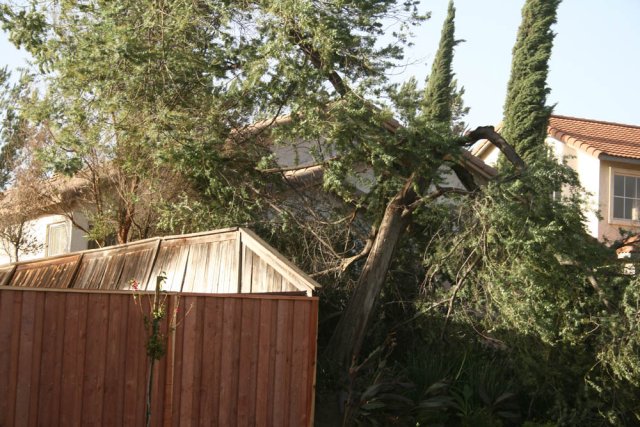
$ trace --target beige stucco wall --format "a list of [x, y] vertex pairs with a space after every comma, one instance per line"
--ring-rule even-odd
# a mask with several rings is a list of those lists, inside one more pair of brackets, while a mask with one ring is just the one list
[[[63, 222], [66, 226], [68, 238], [66, 252], [73, 252], [87, 249], [88, 242], [84, 236], [84, 232], [78, 228], [72, 225], [71, 221], [66, 217], [62, 215], [45, 215], [27, 222], [25, 225], [28, 232], [33, 237], [36, 244], [40, 246], [40, 251], [19, 255], [19, 261], [24, 261], [44, 257], [47, 253], [46, 241], [47, 237], [47, 226]], [[0, 242], [0, 265], [12, 262], [10, 254], [11, 250], [11, 246], [5, 242]], [[88, 228], [88, 222], [85, 216], [78, 212], [74, 214], [74, 220], [84, 228]]]
[[593, 236], [600, 239], [600, 234], [599, 230], [600, 224], [599, 216], [602, 211], [608, 209], [605, 201], [603, 205], [600, 182], [601, 177], [600, 168], [600, 160], [581, 150], [576, 150], [552, 138], [548, 138], [547, 143], [555, 147], [555, 153], [561, 152], [563, 160], [577, 172], [581, 185], [585, 190], [584, 196], [586, 200], [585, 223], [585, 227], [588, 233]]
[[629, 221], [614, 220], [610, 209], [612, 196], [611, 191], [613, 171], [618, 171], [627, 175], [635, 175], [640, 176], [640, 164], [618, 161], [602, 160], [582, 150], [573, 148], [553, 138], [547, 138], [547, 142], [552, 148], [557, 157], [566, 161], [568, 165], [576, 170], [582, 186], [586, 192], [585, 196], [587, 200], [586, 221], [586, 226], [588, 233], [602, 241], [613, 241], [621, 238], [621, 228], [634, 232], [640, 232], [640, 225]]
[[[640, 232], [640, 226], [612, 220], [609, 210], [611, 193], [610, 187], [611, 183], [610, 179], [611, 171], [616, 169], [628, 173], [640, 175], [640, 164], [635, 165], [601, 160], [584, 151], [575, 149], [549, 136], [546, 141], [557, 159], [564, 161], [577, 172], [581, 184], [585, 191], [584, 195], [587, 202], [585, 214], [585, 228], [590, 235], [599, 239], [612, 241], [620, 238], [620, 227]], [[500, 151], [491, 145], [479, 157], [491, 165], [495, 165]]]

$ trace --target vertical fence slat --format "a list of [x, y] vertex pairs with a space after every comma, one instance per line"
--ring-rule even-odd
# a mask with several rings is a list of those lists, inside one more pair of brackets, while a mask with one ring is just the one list
[[202, 381], [202, 370], [204, 358], [203, 355], [203, 338], [205, 333], [204, 328], [204, 318], [205, 298], [201, 296], [197, 296], [196, 302], [197, 310], [193, 313], [196, 318], [195, 325], [195, 336], [196, 340], [191, 348], [193, 353], [193, 396], [191, 408], [191, 418], [194, 425], [198, 425], [200, 414], [200, 410], [202, 390], [205, 385]]
[[0, 401], [0, 424], [9, 426], [14, 424], [14, 418], [15, 410], [19, 355], [19, 347], [21, 331], [21, 318], [23, 294], [19, 292], [0, 292], [0, 344], [3, 350], [0, 354], [0, 374], [3, 381], [0, 381], [0, 396], [4, 396]]
[[306, 339], [309, 344], [309, 352], [307, 358], [307, 364], [306, 368], [308, 373], [307, 375], [308, 379], [306, 391], [307, 399], [306, 413], [308, 414], [308, 418], [307, 425], [312, 427], [315, 413], [315, 393], [316, 381], [317, 359], [317, 346], [318, 324], [319, 304], [318, 299], [314, 299], [309, 302], [310, 308], [310, 314], [307, 326], [308, 327], [308, 331]]
[[[143, 321], [142, 308], [145, 301], [139, 297], [135, 302], [131, 300], [123, 314], [127, 316], [127, 333], [125, 341], [125, 345], [127, 356], [125, 367], [124, 366], [125, 375], [123, 395], [123, 425], [131, 426], [144, 424], [144, 395], [146, 383], [144, 376], [146, 372], [145, 368], [146, 364], [146, 352], [144, 348], [146, 336]], [[140, 379], [142, 372], [142, 382]], [[142, 393], [142, 401], [140, 396]]]
[[82, 413], [82, 425], [102, 425], [102, 414], [103, 410], [107, 345], [109, 305], [109, 296], [98, 294], [91, 294], [88, 301], [87, 326], [87, 346], [86, 351], [83, 398], [85, 402]]
[[79, 425], [82, 408], [83, 384], [86, 331], [87, 324], [86, 319], [88, 294], [67, 294], [65, 303], [64, 334], [63, 342], [62, 387], [60, 402], [61, 425]]
[[[173, 371], [173, 382], [174, 386], [172, 394], [173, 396], [172, 406], [173, 410], [172, 421], [173, 426], [179, 427], [181, 422], [181, 411], [180, 413], [182, 396], [182, 369], [184, 361], [184, 342], [185, 322], [187, 322], [188, 316], [186, 317], [175, 332], [175, 335], [173, 339], [175, 344], [175, 355]], [[193, 299], [191, 296], [182, 298], [182, 303], [191, 306]]]
[[124, 387], [126, 361], [127, 321], [127, 310], [129, 303], [130, 295], [109, 295], [109, 309], [107, 345], [106, 353], [105, 376], [104, 392], [105, 400], [102, 417], [104, 425], [123, 425], [123, 420], [124, 394], [122, 391]]
[[292, 343], [290, 371], [291, 378], [289, 394], [291, 397], [289, 403], [289, 425], [302, 426], [306, 425], [306, 419], [298, 417], [304, 414], [305, 401], [306, 397], [305, 388], [307, 384], [306, 370], [304, 366], [308, 349], [308, 344], [306, 340], [306, 327], [308, 319], [308, 304], [293, 304], [293, 317], [295, 321], [292, 326]]
[[224, 315], [224, 300], [221, 298], [205, 298], [204, 328], [203, 343], [203, 357], [202, 380], [203, 388], [201, 392], [200, 421], [200, 425], [218, 425], [220, 387], [211, 385], [220, 383], [221, 359], [223, 341], [221, 324], [223, 323]]
[[226, 298], [224, 301], [224, 314], [222, 327], [224, 332], [222, 332], [223, 342], [221, 358], [219, 412], [219, 425], [232, 425], [235, 423], [237, 390], [237, 361], [239, 350], [239, 344], [237, 338], [237, 333], [239, 329], [238, 322], [241, 317], [241, 308], [235, 298]]
[[29, 293], [24, 296], [21, 317], [21, 337], [19, 346], [18, 373], [16, 392], [15, 416], [14, 420], [21, 421], [24, 425], [28, 424], [23, 420], [28, 420], [29, 414], [30, 388], [33, 382], [32, 377], [34, 374], [32, 367], [32, 358], [35, 336], [35, 323], [36, 301], [37, 294], [33, 293]]
[[61, 381], [60, 375], [62, 370], [62, 350], [63, 340], [59, 337], [64, 335], [64, 309], [65, 295], [58, 293], [47, 293], [45, 297], [42, 342], [41, 373], [41, 380], [38, 401], [38, 414], [48, 414], [46, 420], [41, 420], [38, 424], [45, 423], [52, 426], [58, 425], [59, 419], [59, 407], [58, 403]]
[[[193, 351], [183, 354], [182, 360], [180, 412], [180, 426], [191, 426], [194, 420], [193, 407], [193, 401], [196, 393], [194, 389], [195, 371], [195, 355]], [[194, 349], [197, 339], [197, 326], [200, 308], [198, 302], [198, 298], [192, 298], [193, 304], [191, 312], [184, 321], [184, 331], [183, 348]]]
[[259, 300], [244, 299], [238, 301], [242, 306], [242, 312], [240, 334], [239, 340], [240, 348], [239, 365], [238, 374], [239, 378], [238, 385], [238, 393], [237, 418], [236, 425], [241, 426], [249, 426], [255, 424], [255, 399], [256, 377], [255, 372], [257, 348], [257, 326], [256, 321], [259, 317]]
[[[150, 423], [154, 426], [159, 426], [164, 418], [165, 392], [164, 394], [165, 386], [164, 385], [167, 381], [167, 364], [169, 359], [168, 352], [169, 348], [165, 347], [165, 355], [159, 360], [154, 363], [154, 379], [152, 389], [152, 407]], [[166, 295], [165, 303], [166, 316], [162, 320], [160, 326], [160, 333], [168, 341], [164, 343], [168, 345], [169, 333], [169, 324], [174, 309], [173, 302], [173, 296]]]
[[286, 300], [278, 301], [277, 332], [276, 342], [275, 373], [274, 373], [276, 380], [274, 384], [273, 394], [274, 398], [274, 425], [289, 426], [289, 420], [288, 403], [290, 398], [289, 391], [291, 376], [291, 359], [293, 315], [293, 305], [291, 301]]
[[270, 351], [271, 331], [274, 302], [270, 300], [261, 300], [259, 304], [259, 309], [258, 346], [258, 360], [257, 364], [255, 398], [256, 401], [255, 408], [256, 425], [265, 426], [269, 423], [268, 416], [269, 378], [270, 361], [269, 356]]

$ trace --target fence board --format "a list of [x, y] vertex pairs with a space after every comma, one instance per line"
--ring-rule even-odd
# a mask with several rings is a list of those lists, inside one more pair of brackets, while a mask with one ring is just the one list
[[60, 392], [63, 355], [63, 340], [57, 336], [58, 331], [63, 331], [64, 315], [64, 295], [58, 294], [49, 294], [45, 300], [44, 311], [44, 318], [43, 341], [41, 357], [41, 365], [40, 369], [43, 374], [43, 380], [40, 386], [38, 399], [39, 405], [37, 412], [39, 414], [51, 414], [48, 420], [40, 420], [38, 424], [46, 423], [48, 425], [54, 426], [58, 425], [59, 417], [59, 412], [58, 397]]
[[[311, 424], [315, 362], [315, 342], [317, 330], [317, 298], [291, 296], [185, 295], [168, 294], [168, 311], [179, 302], [182, 321], [171, 338], [167, 356], [156, 363], [152, 415], [152, 425], [255, 425], [302, 426]], [[143, 297], [136, 306], [130, 293], [73, 290], [65, 291], [6, 288], [0, 290], [0, 371], [3, 379], [0, 383], [0, 425], [80, 425], [131, 426], [144, 424], [145, 396], [148, 367], [145, 345], [147, 333], [143, 324], [141, 308], [146, 312], [148, 304]], [[168, 335], [168, 323], [164, 321], [160, 329]]]
[[66, 299], [63, 341], [64, 345], [62, 376], [62, 391], [60, 399], [61, 426], [79, 424], [82, 408], [82, 383], [84, 365], [86, 330], [87, 326], [86, 317], [88, 306], [88, 294], [64, 294]]

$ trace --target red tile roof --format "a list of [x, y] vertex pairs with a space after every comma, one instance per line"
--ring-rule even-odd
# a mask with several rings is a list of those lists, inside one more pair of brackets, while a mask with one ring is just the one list
[[[584, 151], [596, 157], [604, 155], [627, 158], [640, 159], [640, 126], [629, 125], [603, 121], [555, 115], [551, 115], [549, 123], [548, 135], [573, 147]], [[471, 153], [476, 156], [480, 156], [493, 145], [489, 141], [483, 140], [475, 144], [471, 149]]]
[[594, 120], [554, 115], [549, 120], [548, 135], [559, 140], [570, 146], [583, 150], [596, 157], [603, 155], [636, 159], [640, 159], [640, 126], [637, 126]]

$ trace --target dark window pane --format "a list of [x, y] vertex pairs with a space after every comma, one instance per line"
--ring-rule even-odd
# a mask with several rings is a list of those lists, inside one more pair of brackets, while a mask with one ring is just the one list
[[623, 218], [626, 219], [631, 219], [632, 217], [633, 199], [626, 199], [625, 197], [624, 202], [624, 213]]
[[625, 177], [625, 196], [627, 197], [631, 197], [631, 198], [635, 197], [636, 191], [636, 179], [633, 177]]
[[623, 218], [624, 203], [624, 199], [619, 197], [614, 197], [614, 201], [613, 214], [614, 218]]
[[624, 194], [624, 177], [619, 175], [615, 175], [614, 178], [614, 195], [617, 196], [623, 196]]

